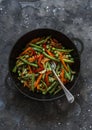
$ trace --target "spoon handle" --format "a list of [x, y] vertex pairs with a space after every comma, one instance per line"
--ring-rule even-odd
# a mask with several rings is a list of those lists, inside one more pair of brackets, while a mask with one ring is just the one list
[[52, 69], [54, 74], [59, 82], [61, 86], [65, 93], [67, 99], [69, 103], [73, 103], [74, 101], [74, 97], [70, 92], [64, 85], [57, 75], [54, 69]]

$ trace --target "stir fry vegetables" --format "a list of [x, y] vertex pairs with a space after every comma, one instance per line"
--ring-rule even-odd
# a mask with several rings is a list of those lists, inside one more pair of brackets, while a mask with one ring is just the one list
[[71, 51], [72, 53], [73, 49], [67, 49], [64, 47], [63, 47], [61, 43], [60, 43], [55, 39], [50, 36], [46, 37], [39, 37], [32, 40], [28, 43], [22, 52], [16, 59], [16, 64], [14, 68], [13, 67], [13, 72], [18, 74], [18, 78], [20, 81], [24, 86], [25, 87], [29, 88], [29, 90], [35, 92], [39, 92], [43, 94], [47, 94], [47, 93], [55, 95], [57, 93], [61, 90], [61, 87], [59, 87], [59, 84], [53, 73], [51, 69], [50, 62], [53, 61], [56, 63], [56, 68], [55, 70], [57, 74], [63, 83], [64, 84], [65, 84], [72, 81], [74, 77], [76, 72], [75, 73], [72, 69], [72, 66], [74, 62], [74, 60], [71, 54]]

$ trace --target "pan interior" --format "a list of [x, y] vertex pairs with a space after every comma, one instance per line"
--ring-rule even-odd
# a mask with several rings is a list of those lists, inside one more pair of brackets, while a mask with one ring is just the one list
[[42, 101], [54, 100], [55, 99], [62, 97], [64, 94], [63, 90], [59, 93], [57, 95], [53, 96], [46, 94], [48, 95], [43, 95], [39, 93], [34, 93], [30, 91], [29, 90], [29, 89], [23, 87], [23, 84], [21, 84], [17, 77], [18, 77], [18, 75], [12, 72], [13, 67], [14, 67], [16, 62], [16, 58], [22, 51], [28, 42], [29, 42], [33, 39], [39, 37], [47, 36], [51, 35], [54, 38], [58, 40], [58, 42], [62, 43], [63, 46], [69, 49], [74, 49], [74, 51], [72, 53], [73, 59], [74, 57], [75, 62], [72, 67], [75, 72], [76, 70], [76, 75], [73, 81], [67, 84], [66, 83], [66, 87], [70, 90], [74, 87], [79, 75], [80, 67], [80, 59], [78, 51], [76, 47], [72, 41], [66, 36], [62, 33], [55, 30], [49, 29], [38, 29], [33, 31], [32, 31], [26, 34], [19, 39], [16, 43], [12, 49], [11, 54], [10, 52], [9, 63], [9, 71], [12, 78], [16, 85], [16, 86], [19, 90], [21, 92], [30, 98]]

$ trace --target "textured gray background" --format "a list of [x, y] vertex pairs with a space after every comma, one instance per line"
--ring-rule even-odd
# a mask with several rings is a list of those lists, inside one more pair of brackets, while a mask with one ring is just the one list
[[[0, 0], [0, 130], [57, 130], [92, 130], [92, 0]], [[76, 98], [74, 104], [68, 104], [65, 98], [52, 102], [43, 103], [30, 100], [19, 93], [14, 87], [9, 77], [7, 79], [8, 69], [8, 60], [10, 52], [13, 46], [20, 36], [31, 30], [38, 28], [42, 28], [43, 27], [50, 28], [58, 30], [62, 32], [71, 38], [76, 37], [82, 40], [84, 44], [84, 50], [81, 56], [81, 75], [79, 81], [76, 86], [77, 89], [75, 95]]]

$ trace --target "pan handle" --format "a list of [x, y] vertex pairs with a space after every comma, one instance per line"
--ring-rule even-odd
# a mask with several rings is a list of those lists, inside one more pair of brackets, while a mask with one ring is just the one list
[[78, 38], [73, 37], [72, 39], [71, 37], [71, 39], [77, 47], [80, 55], [81, 55], [84, 49], [84, 45], [82, 41]]

